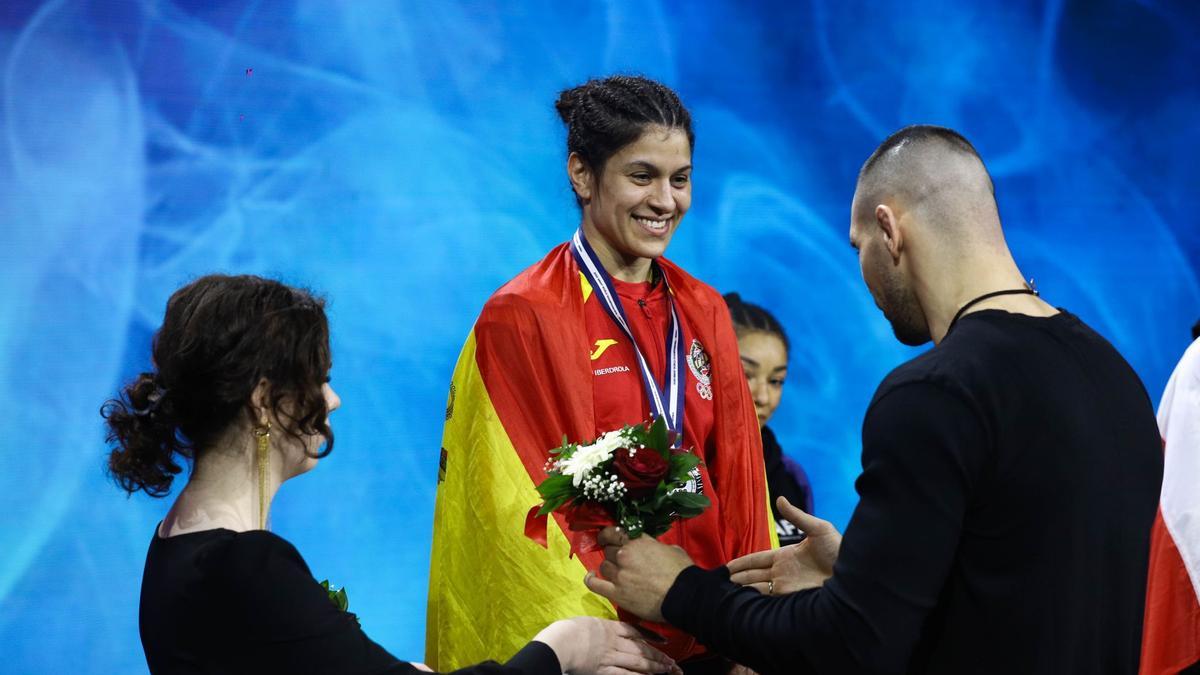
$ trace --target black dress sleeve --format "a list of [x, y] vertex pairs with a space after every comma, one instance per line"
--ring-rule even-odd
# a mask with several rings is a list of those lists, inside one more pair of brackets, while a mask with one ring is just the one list
[[[215, 577], [222, 582], [212, 591], [227, 598], [228, 614], [225, 618], [229, 640], [227, 651], [230, 671], [308, 673], [420, 673], [411, 663], [401, 662], [365, 634], [352, 614], [340, 610], [329, 601], [327, 592], [317, 583], [298, 551], [289, 542], [267, 531], [254, 531], [238, 535], [220, 558], [211, 562], [221, 570]], [[488, 662], [456, 671], [465, 674], [511, 674], [556, 675], [561, 672], [554, 652], [546, 645], [534, 641], [505, 664]]]
[[516, 675], [520, 674], [539, 675], [561, 675], [562, 671], [556, 653], [547, 645], [541, 642], [531, 641], [515, 655], [502, 665], [492, 661], [485, 662], [458, 670], [453, 673], [465, 675]]
[[663, 602], [664, 617], [725, 656], [763, 673], [905, 673], [924, 621], [935, 604], [951, 566], [972, 489], [983, 469], [988, 441], [979, 420], [964, 399], [928, 382], [903, 384], [878, 399], [868, 411], [863, 428], [863, 472], [855, 484], [860, 498], [844, 537], [832, 577], [823, 587], [781, 597], [768, 597], [730, 582], [726, 569], [708, 571], [693, 567], [680, 574]]
[[810, 482], [802, 467], [785, 456], [774, 433], [768, 425], [761, 429], [764, 452], [764, 458], [770, 506], [780, 546], [798, 543], [804, 539], [805, 534], [780, 514], [776, 504], [777, 498], [784, 495], [790, 503], [813, 515], [813, 497]]

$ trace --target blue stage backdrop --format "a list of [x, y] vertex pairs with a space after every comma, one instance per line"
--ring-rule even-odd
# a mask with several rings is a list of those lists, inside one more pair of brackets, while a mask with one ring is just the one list
[[1156, 401], [1200, 311], [1196, 209], [1200, 148], [1200, 14], [1195, 3], [905, 0], [901, 2], [341, 2], [4, 0], [0, 9], [0, 400], [8, 413], [0, 454], [0, 631], [5, 673], [145, 671], [136, 625], [139, 585], [148, 540], [169, 502], [124, 495], [105, 478], [100, 404], [148, 364], [148, 345], [172, 290], [210, 271], [263, 273], [317, 289], [330, 299], [337, 387], [345, 404], [333, 417], [338, 449], [313, 472], [285, 486], [277, 502], [273, 529], [297, 544], [317, 576], [344, 584], [367, 632], [401, 658], [422, 659], [432, 504], [448, 378], [460, 347], [487, 295], [570, 234], [578, 219], [564, 173], [564, 134], [551, 106], [558, 90], [598, 74], [641, 72], [676, 87], [694, 114], [697, 135], [693, 208], [668, 253], [720, 291], [736, 290], [779, 313], [794, 345], [786, 394], [773, 427], [814, 479], [818, 514], [844, 526], [854, 505], [862, 411], [881, 377], [917, 352], [898, 346], [863, 286], [846, 234], [855, 172], [877, 143], [899, 126], [921, 121], [955, 126], [975, 142], [992, 171], [1011, 247], [1048, 300], [1080, 314], [1127, 355]]

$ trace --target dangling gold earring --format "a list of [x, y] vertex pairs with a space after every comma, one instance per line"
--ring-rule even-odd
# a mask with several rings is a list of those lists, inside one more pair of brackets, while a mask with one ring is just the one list
[[269, 420], [264, 425], [255, 428], [254, 433], [257, 439], [257, 458], [260, 504], [259, 517], [260, 529], [266, 530], [266, 502], [267, 472], [269, 460], [269, 447], [271, 426]]

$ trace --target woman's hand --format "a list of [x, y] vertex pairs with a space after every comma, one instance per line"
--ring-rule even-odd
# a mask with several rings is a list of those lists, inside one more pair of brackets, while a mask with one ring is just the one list
[[764, 594], [781, 595], [820, 586], [830, 577], [840, 548], [841, 536], [831, 523], [812, 516], [794, 506], [784, 497], [778, 497], [777, 504], [780, 514], [806, 534], [806, 538], [800, 543], [773, 550], [758, 552], [737, 559], [729, 563], [730, 579], [736, 583], [754, 588]]
[[548, 645], [557, 655], [563, 672], [575, 675], [627, 675], [669, 673], [680, 675], [682, 672], [672, 659], [647, 644], [640, 633], [629, 624], [593, 617], [577, 617], [555, 622], [539, 633], [534, 639]]

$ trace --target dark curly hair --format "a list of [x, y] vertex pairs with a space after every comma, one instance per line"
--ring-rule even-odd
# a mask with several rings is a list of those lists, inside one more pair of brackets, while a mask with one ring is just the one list
[[328, 413], [322, 390], [331, 366], [328, 325], [323, 301], [307, 291], [255, 276], [206, 275], [179, 289], [169, 298], [163, 322], [152, 343], [153, 372], [144, 372], [126, 386], [118, 398], [107, 401], [100, 410], [108, 426], [107, 441], [111, 448], [107, 469], [119, 486], [130, 493], [142, 490], [155, 498], [166, 495], [181, 468], [178, 458], [194, 461], [241, 415], [248, 415], [251, 393], [264, 377], [271, 385], [268, 405], [283, 419], [284, 432], [298, 439], [305, 435], [322, 434], [326, 446], [316, 457], [325, 457], [333, 448], [333, 434], [326, 421]]
[[787, 335], [779, 321], [769, 311], [758, 305], [743, 301], [738, 293], [732, 292], [722, 296], [730, 311], [735, 330], [739, 335], [748, 331], [759, 331], [775, 335], [780, 338], [785, 348], [785, 352], [790, 354], [790, 345]]
[[648, 126], [655, 125], [682, 130], [686, 133], [690, 147], [694, 149], [694, 135], [690, 114], [674, 91], [658, 82], [644, 77], [619, 75], [589, 80], [584, 84], [562, 91], [554, 105], [567, 130], [567, 153], [575, 153], [597, 174], [601, 173], [607, 160], [621, 148], [637, 140]]

